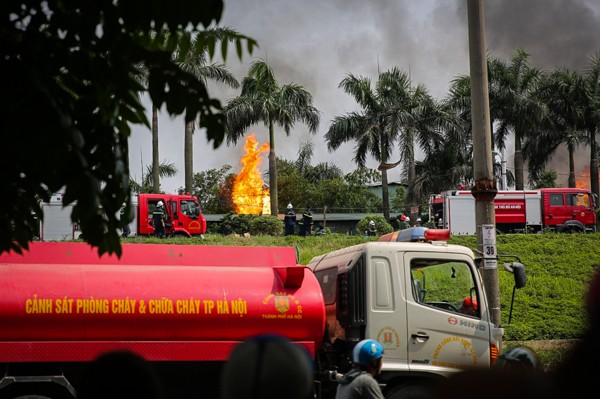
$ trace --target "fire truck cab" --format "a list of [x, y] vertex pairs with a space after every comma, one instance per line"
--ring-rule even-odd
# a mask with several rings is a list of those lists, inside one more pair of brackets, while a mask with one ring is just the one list
[[150, 235], [154, 234], [154, 229], [152, 219], [152, 214], [160, 200], [165, 204], [165, 211], [167, 215], [167, 235], [188, 237], [206, 234], [207, 225], [206, 220], [201, 211], [200, 205], [196, 197], [190, 195], [158, 194], [139, 194], [137, 197], [136, 216], [135, 226], [138, 235]]

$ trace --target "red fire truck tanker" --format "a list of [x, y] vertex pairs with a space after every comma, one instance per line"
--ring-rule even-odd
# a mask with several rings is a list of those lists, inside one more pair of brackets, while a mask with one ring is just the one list
[[[555, 232], [596, 232], [596, 217], [595, 210], [597, 202], [592, 193], [588, 189], [570, 188], [543, 188], [538, 190], [512, 191], [499, 191], [494, 199], [496, 222], [496, 230], [501, 233], [540, 232], [547, 230]], [[429, 208], [430, 220], [435, 222], [439, 228], [445, 228], [450, 229], [452, 235], [476, 235], [475, 208], [475, 199], [470, 191], [458, 190], [445, 192], [430, 197]]]
[[[501, 349], [502, 328], [492, 324], [486, 297], [473, 252], [468, 248], [445, 244], [439, 230], [416, 228], [403, 231], [401, 235], [387, 235], [378, 242], [368, 242], [313, 258], [307, 266], [299, 265], [295, 247], [260, 247], [123, 244], [122, 257], [98, 256], [96, 251], [83, 242], [34, 242], [24, 254], [3, 253], [0, 259], [0, 398], [28, 396], [62, 399], [74, 399], [81, 386], [85, 365], [103, 353], [116, 350], [131, 350], [155, 365], [168, 397], [218, 397], [219, 374], [233, 347], [246, 338], [265, 333], [282, 335], [305, 348], [315, 359], [315, 396], [329, 399], [336, 390], [333, 377], [349, 368], [350, 353], [355, 343], [364, 338], [378, 339], [385, 349], [381, 382], [386, 398], [408, 398], [427, 393], [429, 383], [467, 367], [489, 367]], [[515, 288], [526, 284], [522, 265], [513, 261], [504, 266], [515, 275]], [[467, 312], [460, 307], [466, 297], [479, 305]]]

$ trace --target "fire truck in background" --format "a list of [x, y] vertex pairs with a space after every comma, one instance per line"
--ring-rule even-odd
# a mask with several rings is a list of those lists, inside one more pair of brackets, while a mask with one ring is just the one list
[[[315, 257], [305, 266], [299, 264], [295, 247], [204, 246], [159, 244], [123, 244], [122, 256], [98, 256], [96, 250], [82, 242], [33, 242], [24, 254], [0, 253], [0, 398], [29, 396], [64, 399], [76, 398], [88, 363], [107, 351], [130, 350], [154, 364], [168, 397], [218, 397], [220, 371], [235, 345], [247, 338], [262, 334], [278, 334], [305, 348], [314, 360], [316, 398], [334, 398], [337, 374], [349, 370], [353, 345], [365, 338], [377, 339], [385, 349], [380, 383], [387, 399], [427, 398], [432, 382], [466, 368], [490, 366], [501, 352], [503, 327], [493, 325], [479, 269], [481, 262], [467, 247], [447, 244], [449, 231], [417, 227], [382, 236], [379, 242], [367, 242]], [[525, 285], [525, 267], [516, 261], [503, 266], [514, 275], [516, 289]], [[466, 299], [475, 306], [467, 310], [462, 307]]]
[[[201, 211], [200, 205], [196, 197], [190, 195], [164, 194], [137, 194], [132, 197], [133, 220], [129, 226], [129, 236], [146, 236], [154, 234], [154, 228], [152, 224], [152, 214], [156, 208], [157, 203], [162, 200], [165, 205], [165, 211], [168, 217], [167, 235], [187, 237], [205, 234], [207, 227], [206, 220]], [[49, 202], [41, 202], [41, 208], [44, 214], [44, 218], [40, 223], [40, 241], [70, 241], [78, 238], [81, 233], [78, 223], [72, 223], [71, 216], [73, 205], [62, 206], [63, 193], [53, 194]]]
[[[588, 189], [570, 188], [543, 188], [538, 190], [512, 191], [499, 191], [494, 199], [496, 223], [496, 229], [499, 233], [542, 232], [546, 230], [556, 232], [596, 232], [596, 215], [597, 199]], [[430, 196], [429, 207], [430, 220], [435, 222], [439, 228], [448, 228], [453, 235], [476, 235], [475, 206], [475, 199], [470, 191], [456, 190]]]

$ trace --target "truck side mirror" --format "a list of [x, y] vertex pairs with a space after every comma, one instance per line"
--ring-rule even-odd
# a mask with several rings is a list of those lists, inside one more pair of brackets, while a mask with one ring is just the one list
[[515, 287], [518, 289], [525, 287], [526, 283], [526, 277], [525, 268], [523, 264], [518, 262], [512, 262], [510, 263], [505, 263], [504, 266], [505, 269], [514, 275]]

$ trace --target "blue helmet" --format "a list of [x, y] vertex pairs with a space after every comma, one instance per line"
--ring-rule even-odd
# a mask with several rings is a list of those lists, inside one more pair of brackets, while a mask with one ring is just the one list
[[379, 342], [371, 339], [366, 339], [361, 341], [354, 347], [352, 355], [353, 361], [354, 363], [367, 366], [373, 360], [381, 358], [383, 356], [384, 350], [382, 346]]
[[505, 352], [496, 360], [495, 367], [499, 368], [510, 369], [535, 370], [542, 370], [542, 364], [538, 356], [531, 348], [521, 346], [519, 347], [515, 347]]

